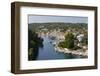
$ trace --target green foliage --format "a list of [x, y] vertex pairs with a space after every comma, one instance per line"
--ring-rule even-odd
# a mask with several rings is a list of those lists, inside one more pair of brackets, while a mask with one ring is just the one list
[[74, 35], [72, 33], [69, 33], [65, 36], [65, 40], [64, 41], [59, 43], [58, 46], [64, 48], [73, 49], [74, 47]]
[[36, 59], [38, 52], [38, 48], [42, 45], [43, 41], [43, 39], [37, 36], [39, 35], [33, 31], [29, 30], [28, 33], [28, 58], [29, 60], [33, 60]]
[[32, 40], [31, 39], [30, 44], [31, 46], [29, 47], [32, 47], [36, 45], [36, 42]]
[[28, 44], [29, 46], [27, 47], [31, 48], [40, 46], [42, 44], [43, 40], [42, 38], [38, 37], [38, 34], [33, 31], [29, 30], [28, 35]]
[[76, 27], [76, 32], [78, 29], [78, 32], [80, 28], [80, 32], [83, 28], [87, 29], [87, 24], [85, 23], [65, 23], [57, 22], [53, 22], [51, 23], [32, 23], [27, 25], [29, 25], [29, 29], [30, 29], [35, 31], [40, 30], [44, 28], [49, 29], [47, 30], [59, 29], [57, 28], [64, 29], [62, 31], [64, 32], [68, 29], [75, 29]]
[[66, 46], [65, 42], [60, 42], [58, 45], [59, 47], [66, 48]]
[[74, 46], [73, 50], [81, 49], [82, 48], [78, 46]]
[[30, 48], [28, 54], [31, 55], [32, 55], [33, 48]]
[[86, 39], [83, 39], [81, 43], [83, 44], [81, 45], [88, 45], [88, 38], [84, 38]]
[[74, 48], [74, 35], [72, 33], [68, 33], [65, 37], [65, 40], [66, 48], [70, 49]]

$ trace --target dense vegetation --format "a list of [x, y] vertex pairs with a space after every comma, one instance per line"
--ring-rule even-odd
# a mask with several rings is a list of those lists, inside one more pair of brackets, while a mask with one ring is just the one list
[[74, 48], [74, 35], [72, 33], [68, 33], [65, 37], [65, 39], [62, 43], [61, 41], [58, 46], [63, 48], [67, 48], [70, 49]]
[[[77, 40], [78, 41], [74, 35], [70, 32], [71, 33], [66, 34], [65, 36], [65, 40], [59, 43], [58, 46], [62, 48], [66, 48], [76, 50], [82, 48], [76, 45], [75, 44], [75, 40]], [[83, 46], [88, 44], [88, 42], [87, 33], [85, 37], [87, 37], [80, 42], [77, 43], [81, 43]]]
[[36, 59], [38, 52], [38, 48], [43, 46], [42, 41], [43, 43], [43, 39], [39, 37], [38, 38], [38, 34], [30, 30], [28, 32], [28, 50], [29, 52], [28, 53], [29, 57], [28, 58], [29, 60], [33, 60]]
[[83, 28], [87, 29], [87, 24], [85, 23], [61, 23], [57, 22], [59, 23], [53, 22], [55, 23], [33, 23], [29, 24], [29, 29], [36, 30], [34, 31], [40, 30], [44, 28], [49, 29], [47, 30], [59, 29], [59, 28], [63, 30], [61, 31], [64, 31], [68, 29], [74, 29], [75, 28], [74, 32], [75, 31], [83, 31], [80, 29], [85, 29]]

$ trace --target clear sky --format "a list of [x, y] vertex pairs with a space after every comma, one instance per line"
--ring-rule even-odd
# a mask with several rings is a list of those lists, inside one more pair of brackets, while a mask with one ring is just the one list
[[83, 17], [69, 16], [54, 16], [40, 15], [29, 15], [28, 18], [28, 23], [41, 23], [54, 22], [58, 22], [71, 23], [88, 23], [88, 17]]

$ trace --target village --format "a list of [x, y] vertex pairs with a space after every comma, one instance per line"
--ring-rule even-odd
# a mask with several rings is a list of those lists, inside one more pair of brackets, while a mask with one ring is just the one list
[[[60, 29], [60, 28], [47, 31], [49, 30], [45, 28], [44, 28], [42, 29], [37, 32], [39, 37], [47, 36], [50, 40], [50, 42], [54, 47], [55, 51], [58, 52], [66, 54], [67, 53], [68, 54], [79, 55], [85, 57], [89, 56], [88, 55], [88, 48], [87, 44], [88, 43], [87, 40], [88, 42], [87, 38], [88, 40], [87, 36], [88, 38], [87, 31], [85, 28], [81, 29], [78, 30], [78, 32], [75, 28], [73, 29], [68, 29], [64, 31], [61, 31], [64, 29]], [[65, 39], [65, 35], [69, 34], [67, 33], [72, 33], [73, 34], [75, 39], [74, 40], [74, 46], [79, 48], [76, 49], [71, 49], [59, 47], [59, 43], [64, 41]], [[83, 42], [84, 41], [86, 42]]]

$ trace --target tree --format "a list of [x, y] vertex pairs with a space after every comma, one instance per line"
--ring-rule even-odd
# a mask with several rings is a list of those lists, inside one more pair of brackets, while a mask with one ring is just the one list
[[69, 34], [65, 35], [65, 42], [66, 48], [70, 49], [74, 48], [74, 35], [71, 33], [67, 33]]
[[66, 45], [64, 41], [62, 42], [61, 42], [57, 45], [62, 48], [66, 48]]
[[43, 45], [43, 39], [40, 37], [37, 36], [39, 35], [35, 32], [31, 30], [28, 30], [28, 59], [31, 60], [35, 60], [36, 59], [38, 55], [38, 51], [39, 47], [42, 47]]
[[39, 46], [42, 46], [43, 40], [41, 37], [38, 37], [38, 34], [35, 32], [31, 30], [29, 30], [28, 35], [28, 47], [31, 48]]

